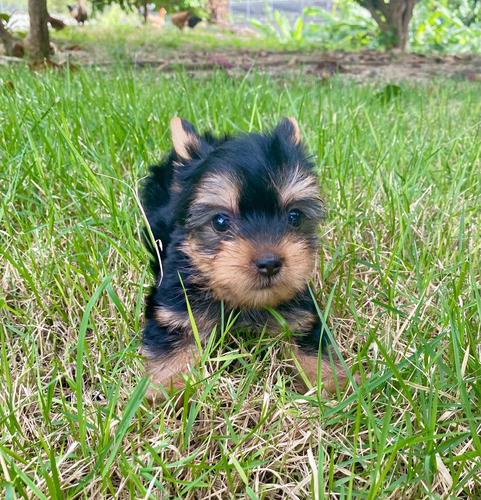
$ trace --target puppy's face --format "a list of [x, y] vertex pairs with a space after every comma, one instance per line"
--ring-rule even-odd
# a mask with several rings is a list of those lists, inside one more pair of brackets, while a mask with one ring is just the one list
[[[312, 166], [301, 148], [297, 123], [293, 119], [283, 120], [271, 135], [248, 135], [230, 140], [198, 159], [198, 169], [189, 199], [184, 221], [187, 238], [182, 250], [188, 255], [196, 271], [195, 278], [196, 282], [212, 291], [215, 297], [234, 307], [259, 308], [269, 306], [274, 307], [290, 299], [304, 287], [313, 267], [317, 246], [317, 229], [324, 212]], [[203, 140], [193, 135], [189, 145], [183, 144], [183, 153], [192, 152], [192, 143]]]

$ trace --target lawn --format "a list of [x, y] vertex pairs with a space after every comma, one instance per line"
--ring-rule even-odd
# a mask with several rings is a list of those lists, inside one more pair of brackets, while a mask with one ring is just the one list
[[[394, 92], [380, 84], [362, 85], [334, 78], [326, 83], [300, 73], [274, 78], [253, 72], [234, 78], [219, 70], [195, 78], [179, 70], [168, 77], [155, 70], [114, 67], [35, 75], [24, 69], [0, 71], [0, 336], [0, 495], [9, 498], [108, 498], [391, 499], [481, 498], [481, 293], [481, 104], [479, 83], [441, 80], [425, 85], [404, 83]], [[314, 389], [306, 395], [296, 392], [292, 373], [283, 356], [289, 333], [240, 338], [221, 326], [205, 354], [189, 404], [177, 413], [171, 401], [153, 408], [142, 400], [146, 386], [140, 354], [143, 298], [153, 280], [139, 235], [142, 219], [135, 196], [148, 167], [171, 147], [168, 124], [174, 114], [192, 121], [200, 131], [230, 132], [260, 130], [273, 125], [281, 116], [295, 116], [319, 168], [320, 188], [331, 212], [321, 231], [322, 247], [313, 281], [321, 311], [343, 357], [360, 371], [363, 381], [353, 393], [326, 400]]]
[[[250, 32], [244, 35], [231, 33], [225, 29], [221, 29], [209, 25], [195, 30], [186, 30], [181, 32], [168, 21], [164, 29], [160, 31], [148, 25], [137, 26], [127, 23], [135, 20], [139, 23], [137, 16], [130, 16], [126, 20], [126, 24], [119, 24], [115, 22], [109, 22], [108, 18], [102, 18], [99, 24], [88, 25], [82, 28], [69, 28], [52, 34], [53, 41], [59, 49], [64, 51], [73, 46], [76, 50], [69, 55], [76, 59], [88, 61], [120, 61], [142, 59], [174, 59], [181, 54], [192, 57], [211, 50], [219, 52], [237, 50], [249, 51], [259, 48], [260, 42], [259, 37]], [[286, 45], [281, 44], [277, 39], [262, 39], [261, 45], [264, 50], [296, 49], [300, 46], [293, 43]], [[304, 44], [309, 48], [315, 44]]]

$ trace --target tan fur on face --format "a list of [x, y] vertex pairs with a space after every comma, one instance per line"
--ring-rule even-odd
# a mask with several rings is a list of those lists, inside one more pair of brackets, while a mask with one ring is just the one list
[[179, 157], [188, 160], [192, 158], [188, 151], [188, 147], [194, 147], [200, 150], [200, 145], [198, 137], [193, 134], [189, 133], [183, 128], [182, 124], [182, 120], [178, 117], [172, 118], [170, 126], [171, 130], [172, 139], [175, 151]]
[[307, 174], [298, 168], [291, 171], [287, 171], [285, 176], [281, 180], [276, 183], [280, 201], [283, 206], [287, 207], [300, 199], [311, 199], [320, 200], [319, 188], [317, 184], [317, 178], [312, 174]]
[[[195, 241], [188, 239], [186, 252], [192, 260], [196, 268], [200, 271], [207, 282], [208, 287], [218, 300], [222, 300], [234, 307], [260, 308], [267, 307], [274, 307], [293, 298], [296, 293], [304, 288], [308, 277], [313, 267], [314, 257], [312, 251], [304, 241], [297, 239], [291, 235], [286, 235], [279, 244], [268, 248], [256, 247], [254, 242], [239, 238], [221, 242], [219, 251], [214, 255], [203, 254], [196, 246]], [[273, 252], [281, 258], [283, 265], [279, 273], [274, 279], [272, 285], [267, 288], [260, 288], [265, 281], [261, 279], [254, 263], [264, 252]]]
[[195, 196], [193, 204], [209, 205], [219, 207], [225, 207], [225, 209], [233, 214], [237, 214], [240, 194], [239, 187], [235, 179], [226, 175], [218, 174], [213, 174], [203, 179], [196, 189]]
[[142, 354], [147, 358], [146, 365], [146, 370], [153, 385], [148, 390], [146, 396], [148, 400], [164, 400], [163, 393], [157, 388], [161, 384], [167, 392], [172, 394], [185, 388], [185, 380], [180, 374], [189, 374], [189, 366], [195, 365], [194, 346], [183, 346], [167, 356], [160, 357], [151, 355], [146, 349]]

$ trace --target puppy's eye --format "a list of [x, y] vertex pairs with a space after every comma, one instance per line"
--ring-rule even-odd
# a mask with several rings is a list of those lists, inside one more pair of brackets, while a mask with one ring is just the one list
[[231, 228], [231, 224], [230, 220], [226, 215], [220, 214], [218, 214], [212, 218], [212, 226], [216, 232], [224, 232]]
[[295, 227], [299, 227], [302, 223], [303, 215], [301, 211], [297, 210], [291, 210], [288, 215], [288, 222], [291, 226]]

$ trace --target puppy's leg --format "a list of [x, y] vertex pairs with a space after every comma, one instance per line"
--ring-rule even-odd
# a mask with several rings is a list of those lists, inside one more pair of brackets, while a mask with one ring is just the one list
[[143, 349], [143, 354], [146, 358], [146, 370], [150, 380], [151, 384], [146, 394], [146, 398], [152, 402], [164, 400], [164, 395], [158, 386], [162, 386], [167, 393], [171, 395], [184, 389], [186, 384], [184, 376], [188, 376], [190, 369], [196, 362], [194, 352], [195, 346], [184, 346], [166, 355], [154, 355]]
[[[332, 348], [320, 322], [316, 321], [309, 332], [296, 338], [296, 344], [294, 347], [294, 353], [302, 369], [312, 385], [315, 386], [318, 384], [318, 372], [320, 367], [321, 373], [321, 382], [325, 391], [330, 394], [336, 394], [338, 387], [341, 392], [344, 389], [348, 378], [347, 374], [341, 362]], [[319, 357], [319, 346], [321, 350]]]
[[348, 378], [343, 366], [334, 353], [330, 357], [327, 348], [321, 352], [320, 360], [317, 352], [309, 350], [305, 350], [299, 347], [295, 351], [295, 355], [302, 369], [312, 385], [315, 386], [318, 384], [318, 372], [320, 366], [321, 374], [321, 380], [324, 390], [330, 394], [336, 394], [336, 384], [341, 392], [346, 384]]
[[144, 331], [144, 343], [141, 354], [146, 357], [146, 370], [152, 384], [148, 390], [146, 396], [150, 401], [162, 401], [165, 396], [159, 388], [160, 384], [167, 393], [171, 395], [185, 388], [185, 376], [189, 374], [190, 368], [196, 364], [195, 354], [196, 348], [185, 331], [163, 327], [153, 320], [149, 320]]

